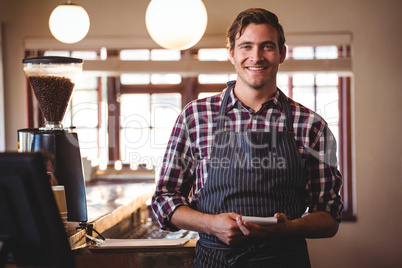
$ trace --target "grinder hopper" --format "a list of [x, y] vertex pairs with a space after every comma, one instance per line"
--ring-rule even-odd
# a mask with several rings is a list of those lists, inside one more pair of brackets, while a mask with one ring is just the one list
[[46, 120], [45, 125], [45, 129], [59, 129], [63, 128], [61, 121], [63, 120], [66, 110], [71, 98], [74, 88], [76, 79], [82, 71], [83, 59], [64, 57], [39, 57], [35, 58], [23, 59], [25, 73], [33, 90], [39, 105], [41, 111]]

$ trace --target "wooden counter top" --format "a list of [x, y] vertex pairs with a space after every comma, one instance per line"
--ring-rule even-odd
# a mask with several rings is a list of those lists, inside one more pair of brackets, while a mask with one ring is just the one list
[[[149, 214], [138, 216], [138, 212], [144, 213], [148, 213], [148, 208], [145, 202], [153, 196], [156, 184], [148, 182], [120, 182], [108, 183], [104, 182], [87, 185], [87, 203], [89, 220], [87, 224], [108, 238], [120, 238], [112, 236], [116, 233], [112, 230], [124, 228], [129, 229], [134, 229], [132, 219], [136, 217], [146, 218]], [[75, 230], [76, 225], [71, 224], [68, 230], [71, 248], [74, 249], [75, 263], [74, 268], [100, 267], [134, 267], [138, 268], [159, 267], [192, 267], [195, 251], [196, 239], [192, 239], [182, 247], [162, 248], [120, 248], [96, 250], [90, 249], [87, 244], [87, 240], [85, 236], [86, 230]], [[92, 236], [97, 237], [96, 232]]]
[[[147, 200], [151, 198], [155, 188], [155, 184], [147, 182], [141, 183], [99, 183], [86, 186], [88, 218], [88, 225], [100, 233], [104, 232], [117, 224], [145, 205]], [[75, 229], [79, 227], [78, 223], [72, 223], [68, 222], [67, 231], [71, 248], [75, 249], [86, 245], [86, 229]]]

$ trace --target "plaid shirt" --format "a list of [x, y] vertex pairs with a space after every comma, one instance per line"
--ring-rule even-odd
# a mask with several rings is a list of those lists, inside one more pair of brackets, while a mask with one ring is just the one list
[[[193, 101], [186, 106], [177, 119], [170, 138], [164, 158], [158, 183], [153, 198], [152, 207], [162, 229], [178, 230], [169, 224], [170, 219], [176, 208], [182, 205], [194, 205], [208, 177], [208, 168], [220, 105], [226, 89], [221, 93], [214, 96]], [[336, 142], [325, 121], [316, 113], [288, 98], [294, 120], [293, 125], [296, 141], [301, 157], [306, 185], [306, 201], [309, 205], [309, 212], [326, 211], [330, 213], [334, 219], [340, 222], [343, 205], [339, 192], [342, 182], [341, 173], [337, 170], [336, 147]], [[272, 127], [277, 131], [286, 131], [285, 116], [282, 112], [282, 105], [278, 101], [279, 89], [274, 96], [262, 105], [261, 109], [254, 113], [252, 109], [243, 105], [231, 91], [226, 109], [226, 115], [225, 130], [234, 132], [251, 131], [270, 132]], [[229, 82], [228, 86], [233, 86], [234, 82]]]

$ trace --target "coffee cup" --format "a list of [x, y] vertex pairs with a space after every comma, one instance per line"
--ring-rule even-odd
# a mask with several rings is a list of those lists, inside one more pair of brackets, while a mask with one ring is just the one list
[[52, 188], [56, 203], [60, 214], [63, 215], [67, 215], [67, 207], [66, 203], [65, 190], [64, 186], [60, 185], [56, 185], [58, 186], [52, 186]]

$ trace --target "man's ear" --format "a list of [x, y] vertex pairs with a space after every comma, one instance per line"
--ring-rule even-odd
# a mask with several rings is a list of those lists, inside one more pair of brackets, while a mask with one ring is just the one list
[[232, 64], [234, 65], [234, 51], [230, 49], [229, 52], [229, 58]]
[[287, 48], [284, 44], [282, 52], [280, 56], [280, 63], [283, 63], [285, 61], [287, 53]]

